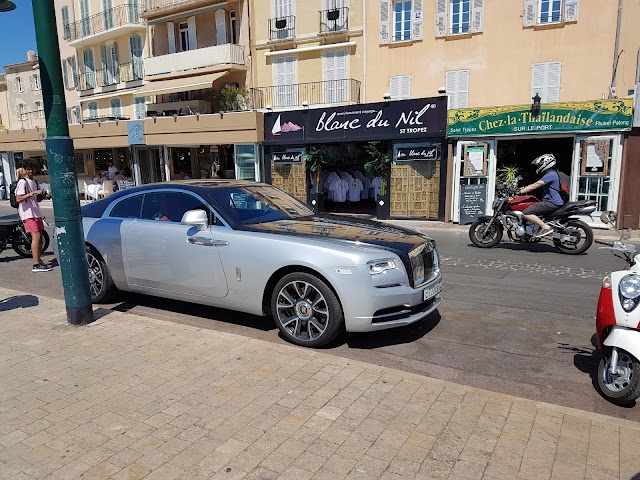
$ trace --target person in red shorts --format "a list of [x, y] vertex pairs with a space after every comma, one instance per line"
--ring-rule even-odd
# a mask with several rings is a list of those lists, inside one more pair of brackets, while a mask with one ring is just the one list
[[33, 178], [35, 171], [35, 164], [31, 161], [27, 160], [23, 166], [25, 170], [25, 177], [18, 181], [15, 192], [18, 203], [18, 213], [24, 225], [26, 232], [31, 233], [32, 241], [31, 248], [33, 259], [33, 272], [44, 272], [52, 270], [52, 267], [42, 262], [40, 257], [41, 243], [41, 231], [44, 230], [44, 224], [37, 197], [40, 194], [45, 193], [44, 190], [38, 189], [38, 184]]

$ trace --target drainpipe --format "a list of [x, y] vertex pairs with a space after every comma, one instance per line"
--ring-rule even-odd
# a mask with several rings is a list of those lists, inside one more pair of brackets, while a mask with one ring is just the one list
[[363, 8], [363, 46], [363, 70], [362, 93], [363, 97], [361, 103], [365, 103], [366, 99], [366, 89], [367, 81], [366, 83], [367, 71], [367, 36], [366, 7], [367, 1], [362, 2]]
[[618, 12], [616, 33], [614, 53], [613, 59], [612, 78], [609, 94], [609, 98], [614, 98], [616, 90], [616, 79], [618, 62], [622, 51], [619, 52], [620, 35], [621, 29], [622, 18], [623, 4], [623, 0], [619, 0], [618, 7]]

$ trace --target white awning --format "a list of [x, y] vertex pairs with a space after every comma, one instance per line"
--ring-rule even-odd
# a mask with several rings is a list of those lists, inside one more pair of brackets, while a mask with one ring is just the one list
[[217, 73], [173, 79], [152, 81], [146, 84], [137, 90], [136, 94], [140, 96], [158, 95], [196, 90], [207, 89], [212, 88], [214, 82], [230, 72], [227, 71]]

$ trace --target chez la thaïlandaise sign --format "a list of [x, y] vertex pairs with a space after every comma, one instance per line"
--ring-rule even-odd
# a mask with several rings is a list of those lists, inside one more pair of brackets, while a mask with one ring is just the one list
[[571, 102], [548, 104], [543, 104], [538, 115], [531, 114], [531, 105], [510, 106], [486, 108], [450, 110], [448, 114], [448, 123], [447, 136], [454, 137], [489, 135], [509, 135], [564, 132], [630, 130], [633, 123], [633, 99], [615, 99], [613, 100], [599, 100], [587, 102]]

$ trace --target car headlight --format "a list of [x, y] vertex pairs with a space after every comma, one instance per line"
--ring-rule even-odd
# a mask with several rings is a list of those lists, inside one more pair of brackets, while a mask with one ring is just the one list
[[633, 275], [628, 275], [622, 278], [619, 284], [619, 292], [620, 300], [623, 308], [627, 313], [635, 309], [640, 301], [640, 275], [631, 274]]
[[438, 250], [435, 247], [433, 250], [433, 269], [434, 273], [439, 273], [440, 271], [440, 267]]
[[397, 268], [395, 261], [392, 259], [386, 259], [382, 260], [377, 260], [368, 262], [367, 264], [370, 275], [375, 275], [383, 273], [388, 270], [391, 270]]

